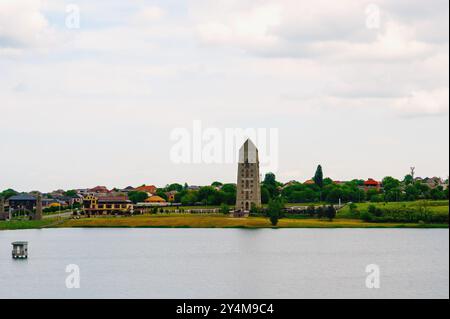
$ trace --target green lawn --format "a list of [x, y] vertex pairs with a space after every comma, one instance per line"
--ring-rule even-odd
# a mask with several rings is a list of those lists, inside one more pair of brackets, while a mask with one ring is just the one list
[[423, 201], [405, 202], [373, 203], [356, 203], [356, 209], [352, 212], [349, 204], [340, 210], [337, 215], [337, 218], [360, 218], [370, 212], [368, 208], [372, 205], [379, 210], [378, 214], [380, 214], [379, 219], [381, 221], [386, 218], [392, 221], [393, 219], [409, 218], [414, 219], [421, 218], [419, 216], [424, 216], [424, 218], [432, 219], [440, 222], [444, 222], [448, 224], [449, 208], [449, 201], [445, 200], [446, 201]]
[[29, 229], [33, 229], [46, 227], [51, 226], [58, 222], [60, 220], [53, 218], [47, 218], [49, 219], [38, 220], [40, 221], [20, 220], [4, 221], [0, 221], [0, 230], [8, 230]]
[[[133, 227], [142, 228], [247, 228], [251, 229], [264, 228], [273, 228], [268, 218], [259, 217], [241, 218], [232, 218], [225, 216], [197, 215], [181, 214], [168, 214], [164, 215], [145, 215], [129, 217], [107, 217], [85, 218], [74, 220], [67, 220], [56, 227], [81, 227], [92, 228], [90, 227], [123, 228]], [[429, 228], [448, 227], [444, 225], [435, 224], [431, 225], [407, 223], [369, 223], [353, 219], [340, 219], [332, 221], [313, 219], [296, 219], [282, 218], [279, 222], [276, 228]]]
[[[308, 218], [304, 216], [288, 216], [280, 220], [278, 227], [285, 228], [358, 228], [389, 227], [441, 227], [448, 228], [449, 201], [418, 201], [414, 202], [382, 203], [358, 203], [355, 212], [350, 211], [349, 204], [338, 212], [336, 221], [331, 222], [314, 218]], [[263, 217], [239, 218], [230, 218], [221, 214], [178, 214], [169, 212], [164, 214], [150, 215], [144, 215], [129, 217], [108, 217], [83, 218], [79, 220], [52, 218], [36, 221], [22, 220], [0, 221], [0, 230], [31, 229], [49, 227], [170, 227], [219, 228], [235, 227], [252, 228], [267, 228], [271, 227], [268, 219]], [[380, 215], [369, 221], [361, 220], [364, 214], [368, 213], [371, 204], [380, 210]], [[210, 206], [190, 206], [182, 209], [193, 209], [218, 208]], [[306, 206], [309, 204], [290, 204], [294, 206]]]

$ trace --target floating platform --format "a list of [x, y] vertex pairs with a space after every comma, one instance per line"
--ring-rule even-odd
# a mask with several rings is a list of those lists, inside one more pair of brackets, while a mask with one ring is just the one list
[[12, 252], [12, 258], [15, 259], [27, 259], [28, 257], [28, 242], [22, 241], [12, 242], [13, 249]]

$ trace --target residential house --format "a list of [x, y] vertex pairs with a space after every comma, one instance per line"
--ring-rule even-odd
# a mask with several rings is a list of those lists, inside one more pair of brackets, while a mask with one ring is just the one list
[[163, 198], [159, 196], [155, 195], [151, 196], [145, 200], [145, 202], [150, 203], [166, 203], [166, 200]]
[[168, 199], [168, 202], [172, 202], [171, 203], [175, 202], [176, 195], [178, 192], [174, 190], [175, 191], [172, 191], [166, 192], [166, 195]]
[[144, 185], [139, 187], [138, 187], [134, 189], [134, 191], [143, 192], [147, 193], [149, 196], [150, 197], [155, 194], [156, 194], [157, 190], [157, 187], [153, 185]]
[[96, 186], [96, 187], [89, 189], [88, 193], [93, 194], [108, 194], [110, 192], [107, 187], [103, 186]]
[[87, 195], [83, 201], [83, 212], [89, 215], [93, 214], [94, 215], [123, 214], [133, 213], [133, 208], [132, 202], [125, 196], [105, 196]]
[[367, 191], [371, 189], [376, 189], [374, 190], [380, 191], [381, 189], [381, 182], [375, 180], [371, 178], [370, 178], [364, 182], [364, 190]]

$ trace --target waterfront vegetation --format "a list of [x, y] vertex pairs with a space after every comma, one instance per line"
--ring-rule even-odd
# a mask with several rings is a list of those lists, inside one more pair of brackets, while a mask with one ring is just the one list
[[37, 220], [35, 220], [14, 219], [10, 221], [0, 221], [0, 230], [9, 230], [30, 229], [50, 227], [53, 227], [62, 220], [54, 218], [46, 218], [48, 219]]
[[[88, 218], [73, 219], [53, 218], [49, 217], [39, 221], [20, 220], [0, 221], [0, 230], [60, 227], [154, 227], [169, 228], [173, 227], [200, 228], [335, 228], [448, 228], [449, 222], [449, 201], [444, 200], [440, 201], [422, 201], [408, 202], [368, 203], [349, 204], [338, 211], [335, 217], [327, 215], [329, 206], [316, 206], [317, 208], [322, 207], [323, 215], [311, 214], [311, 208], [303, 213], [287, 213], [279, 214], [280, 203], [273, 203], [266, 215], [252, 216], [248, 218], [231, 218], [225, 212], [227, 207], [213, 206], [204, 206], [199, 208], [204, 209], [218, 208], [217, 213], [199, 214], [176, 213], [171, 209], [165, 208], [156, 214], [150, 214], [130, 216], [100, 216]], [[189, 207], [183, 207], [184, 211], [191, 209], [200, 209], [196, 206]], [[293, 206], [304, 206], [304, 204], [297, 204]]]
[[[296, 181], [292, 181], [286, 184], [277, 181], [275, 174], [267, 173], [261, 184], [261, 197], [262, 203], [267, 205], [270, 201], [281, 198], [287, 205], [302, 203], [302, 205], [313, 204], [317, 205], [321, 203], [332, 204], [351, 202], [362, 203], [369, 201], [374, 203], [425, 200], [449, 200], [449, 190], [441, 185], [432, 185], [413, 179], [411, 175], [406, 175], [402, 181], [390, 176], [383, 178], [379, 187], [366, 188], [363, 180], [359, 179], [343, 182], [336, 182], [329, 178], [324, 178], [322, 167], [319, 165], [314, 176], [310, 181], [303, 183]], [[190, 189], [187, 184], [183, 185], [175, 183], [159, 189], [156, 195], [168, 200], [167, 192], [176, 191], [175, 202], [180, 203], [184, 206], [220, 206], [221, 204], [234, 205], [236, 201], [236, 184], [223, 184], [217, 181], [208, 186], [203, 186], [196, 189]], [[145, 194], [138, 194], [132, 193], [133, 199], [139, 197], [145, 198]]]
[[429, 224], [436, 223], [445, 224], [449, 224], [449, 201], [445, 200], [437, 201], [430, 201], [423, 200], [419, 201], [409, 202], [368, 203], [350, 204], [341, 209], [337, 215], [337, 218], [349, 219], [360, 219], [367, 222], [376, 222], [380, 223], [387, 222], [403, 222]]
[[414, 223], [370, 223], [355, 219], [338, 219], [331, 221], [324, 219], [295, 219], [285, 218], [279, 219], [276, 226], [272, 225], [271, 221], [263, 217], [233, 218], [217, 215], [194, 215], [166, 214], [161, 216], [147, 215], [128, 217], [102, 217], [79, 219], [70, 219], [57, 227], [128, 227], [183, 228], [270, 228], [274, 227], [281, 228], [394, 228], [445, 227], [449, 226], [444, 224], [434, 224], [430, 225]]

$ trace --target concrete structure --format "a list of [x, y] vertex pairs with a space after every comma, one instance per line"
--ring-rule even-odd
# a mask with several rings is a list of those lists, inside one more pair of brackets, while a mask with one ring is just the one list
[[36, 204], [35, 211], [33, 215], [33, 220], [41, 220], [42, 218], [43, 213], [42, 202], [42, 197], [39, 193], [36, 197]]
[[12, 254], [12, 258], [15, 259], [24, 259], [28, 258], [28, 242], [13, 242], [12, 245], [13, 245]]
[[9, 212], [5, 212], [5, 202], [3, 198], [1, 196], [0, 199], [0, 220], [8, 220], [12, 218], [10, 218], [10, 214]]
[[31, 216], [36, 204], [36, 199], [33, 195], [23, 193], [10, 197], [8, 201], [9, 203], [10, 212], [11, 212], [16, 215], [26, 215]]
[[243, 145], [239, 151], [238, 175], [237, 182], [236, 212], [249, 212], [253, 204], [257, 207], [261, 207], [261, 197], [259, 165], [259, 160], [258, 151], [254, 143], [249, 138]]

